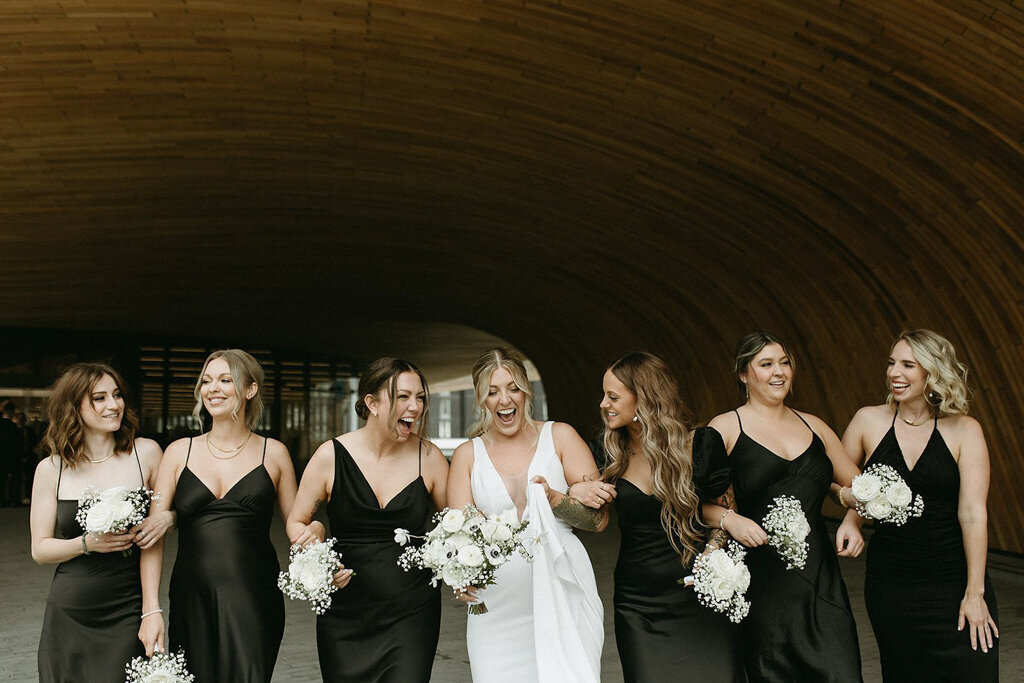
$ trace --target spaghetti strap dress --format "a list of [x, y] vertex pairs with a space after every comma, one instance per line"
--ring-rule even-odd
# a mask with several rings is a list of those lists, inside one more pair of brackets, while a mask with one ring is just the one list
[[439, 588], [430, 586], [432, 572], [423, 569], [406, 572], [397, 563], [404, 549], [394, 541], [395, 528], [405, 528], [418, 537], [424, 535], [435, 507], [423, 480], [420, 463], [418, 476], [382, 507], [369, 483], [344, 445], [334, 439], [335, 471], [333, 487], [327, 507], [331, 535], [338, 539], [337, 549], [342, 555], [342, 563], [356, 572], [346, 587], [334, 593], [331, 608], [317, 619], [317, 643], [321, 672], [325, 681], [360, 683], [419, 683], [430, 679], [440, 628], [441, 593]]
[[178, 550], [170, 582], [169, 644], [172, 652], [182, 648], [196, 683], [270, 683], [284, 630], [284, 602], [277, 584], [279, 562], [269, 534], [277, 494], [272, 480], [265, 467], [266, 443], [264, 439], [263, 461], [235, 483], [220, 499], [188, 468], [188, 457], [177, 484], [174, 506], [178, 514], [179, 537]]
[[810, 527], [807, 558], [804, 569], [789, 569], [774, 548], [766, 544], [749, 550], [746, 560], [751, 576], [747, 597], [751, 604], [749, 615], [741, 622], [746, 673], [750, 681], [790, 682], [799, 681], [858, 682], [862, 680], [858, 637], [847, 590], [842, 578], [832, 538], [824, 523], [820, 509], [833, 479], [833, 468], [822, 441], [810, 427], [811, 443], [804, 452], [793, 460], [784, 459], [746, 435], [738, 412], [740, 434], [729, 457], [738, 512], [760, 523], [774, 499], [779, 496], [792, 496], [798, 500]]
[[[38, 652], [39, 680], [44, 683], [79, 683], [83, 681], [123, 681], [126, 663], [145, 652], [138, 635], [142, 596], [139, 566], [140, 551], [135, 549], [126, 556], [119, 552], [93, 553], [76, 557], [57, 565], [47, 600]], [[63, 539], [82, 537], [84, 530], [76, 519], [79, 501], [59, 498], [62, 465], [57, 484], [57, 529]], [[137, 450], [135, 454], [142, 486], [145, 482]]]
[[[865, 601], [880, 653], [884, 681], [952, 681], [998, 682], [998, 638], [988, 653], [971, 649], [968, 629], [957, 631], [959, 607], [967, 585], [967, 566], [961, 529], [957, 514], [960, 482], [958, 465], [938, 429], [936, 417], [931, 436], [913, 469], [909, 468], [896, 436], [894, 423], [868, 459], [868, 464], [880, 463], [892, 467], [924, 501], [923, 514], [899, 526], [876, 521], [867, 554], [865, 586]], [[993, 620], [998, 621], [996, 597], [986, 571], [984, 597]]]
[[[684, 567], [679, 555], [672, 546], [661, 522], [662, 503], [655, 496], [645, 493], [627, 479], [621, 477], [616, 483], [618, 494], [615, 503], [621, 534], [621, 544], [615, 569], [614, 598], [616, 641], [626, 683], [653, 683], [680, 679], [738, 683], [746, 680], [739, 642], [739, 628], [725, 616], [700, 605], [692, 587], [685, 588], [677, 582], [692, 572], [692, 561]], [[720, 437], [707, 427], [694, 432], [692, 447], [694, 485], [701, 500], [717, 498], [728, 488], [728, 458]]]

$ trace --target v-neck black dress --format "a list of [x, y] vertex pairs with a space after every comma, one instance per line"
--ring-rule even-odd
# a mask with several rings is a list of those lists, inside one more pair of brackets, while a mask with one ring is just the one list
[[363, 683], [415, 683], [429, 681], [440, 631], [440, 589], [430, 586], [431, 572], [427, 570], [404, 571], [397, 562], [404, 549], [394, 541], [394, 529], [403, 528], [416, 535], [424, 535], [435, 507], [420, 475], [381, 508], [374, 492], [348, 451], [339, 441], [335, 440], [335, 477], [327, 509], [331, 536], [337, 538], [343, 564], [355, 572], [348, 585], [334, 593], [331, 609], [317, 619], [317, 641], [321, 672], [325, 681]]
[[[876, 521], [868, 550], [865, 586], [865, 602], [879, 648], [883, 678], [892, 682], [917, 681], [998, 681], [998, 638], [988, 653], [971, 650], [969, 630], [957, 631], [959, 607], [967, 585], [967, 565], [957, 510], [960, 484], [958, 465], [938, 430], [936, 422], [926, 447], [912, 470], [908, 469], [893, 426], [885, 435], [867, 462], [890, 465], [924, 501], [923, 515], [908, 520], [902, 527]], [[998, 621], [996, 598], [986, 571], [984, 597], [993, 620]]]
[[809, 549], [804, 569], [788, 569], [774, 547], [764, 545], [750, 550], [746, 558], [751, 577], [747, 598], [751, 604], [750, 612], [741, 624], [746, 673], [750, 681], [769, 681], [783, 683], [820, 681], [839, 682], [862, 681], [858, 637], [847, 591], [841, 575], [832, 537], [825, 526], [821, 513], [821, 506], [832, 482], [833, 468], [820, 438], [811, 429], [811, 443], [803, 454], [792, 460], [784, 459], [752, 439], [743, 430], [740, 422], [741, 433], [729, 456], [738, 513], [760, 523], [776, 496], [790, 495], [799, 501], [810, 527], [808, 538]]
[[179, 536], [177, 556], [170, 582], [169, 644], [172, 652], [182, 648], [196, 683], [270, 683], [284, 630], [284, 602], [276, 580], [281, 567], [269, 534], [277, 493], [263, 462], [245, 475], [220, 499], [188, 468], [187, 462], [178, 480], [174, 503], [178, 516]]

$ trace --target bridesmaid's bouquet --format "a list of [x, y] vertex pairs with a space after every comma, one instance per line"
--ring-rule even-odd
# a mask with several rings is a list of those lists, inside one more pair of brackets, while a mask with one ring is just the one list
[[851, 489], [856, 500], [854, 508], [864, 518], [887, 522], [899, 526], [905, 524], [910, 517], [920, 517], [923, 512], [924, 502], [920, 495], [915, 496], [910, 488], [892, 466], [877, 463], [868, 466], [865, 471], [853, 479]]
[[[495, 575], [497, 568], [509, 560], [517, 551], [529, 561], [532, 557], [526, 549], [522, 536], [529, 523], [519, 520], [515, 508], [510, 508], [493, 517], [486, 516], [470, 503], [462, 509], [446, 508], [434, 516], [436, 526], [424, 536], [416, 536], [401, 528], [395, 530], [395, 542], [404, 547], [413, 538], [424, 539], [422, 544], [405, 548], [397, 563], [404, 569], [423, 568], [433, 570], [431, 585], [436, 586], [440, 580], [457, 594], [469, 587], [482, 587], [496, 583]], [[470, 614], [482, 614], [488, 611], [483, 601], [468, 605]]]
[[194, 675], [188, 672], [184, 653], [180, 651], [174, 655], [157, 652], [150, 659], [140, 656], [133, 658], [125, 667], [126, 676], [125, 683], [193, 683], [195, 679]]
[[794, 496], [777, 496], [772, 502], [763, 521], [763, 527], [768, 534], [768, 542], [786, 562], [786, 569], [801, 568], [805, 567], [809, 545], [806, 539], [810, 532], [810, 526], [799, 502]]
[[[693, 566], [693, 586], [700, 604], [726, 615], [734, 623], [738, 623], [749, 613], [750, 603], [744, 598], [750, 582], [750, 573], [743, 560], [746, 554], [742, 547], [734, 541], [729, 541], [725, 549], [717, 549], [696, 559]], [[689, 576], [679, 582], [686, 583]]]
[[[134, 488], [119, 486], [100, 490], [87, 486], [79, 503], [75, 518], [86, 533], [101, 534], [111, 532], [120, 533], [142, 522], [148, 514], [151, 502], [159, 500], [161, 495], [143, 486]], [[130, 549], [123, 552], [124, 556], [130, 553]]]
[[287, 570], [279, 573], [278, 586], [286, 596], [292, 599], [305, 600], [311, 602], [311, 609], [319, 615], [324, 614], [332, 605], [332, 595], [337, 589], [333, 582], [333, 576], [336, 572], [342, 555], [333, 549], [336, 539], [330, 538], [323, 541], [314, 541], [304, 547], [296, 544], [291, 547], [289, 553], [289, 565]]

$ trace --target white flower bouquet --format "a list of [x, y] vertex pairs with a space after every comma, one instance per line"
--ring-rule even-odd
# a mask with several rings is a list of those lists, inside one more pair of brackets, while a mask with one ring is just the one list
[[768, 542], [786, 562], [786, 569], [804, 569], [810, 544], [805, 540], [810, 532], [810, 527], [799, 501], [794, 496], [778, 496], [773, 500], [763, 520], [763, 527], [768, 534]]
[[[76, 513], [76, 520], [86, 533], [101, 534], [110, 532], [121, 533], [143, 521], [147, 516], [151, 502], [161, 499], [159, 494], [143, 486], [135, 488], [120, 486], [99, 490], [93, 487], [86, 487]], [[121, 553], [126, 556], [132, 552], [130, 548]]]
[[279, 573], [278, 586], [286, 596], [293, 599], [310, 601], [312, 611], [320, 615], [324, 614], [332, 605], [332, 595], [337, 589], [333, 582], [333, 576], [337, 571], [342, 555], [333, 549], [336, 539], [330, 538], [322, 542], [316, 540], [305, 546], [293, 545], [289, 552], [289, 565], [287, 570]]
[[851, 489], [856, 500], [854, 508], [864, 518], [887, 522], [899, 526], [905, 524], [910, 517], [920, 517], [924, 508], [924, 501], [920, 495], [915, 496], [909, 486], [891, 466], [878, 463], [867, 466], [865, 471], [853, 479]]
[[180, 651], [173, 655], [157, 652], [148, 660], [141, 656], [133, 658], [126, 666], [126, 676], [125, 683], [194, 683], [195, 676], [187, 671], [184, 653]]
[[[743, 560], [746, 554], [742, 547], [734, 541], [729, 541], [725, 549], [717, 549], [696, 559], [693, 566], [693, 586], [700, 604], [727, 615], [732, 623], [738, 623], [749, 613], [750, 603], [744, 598], [750, 582], [750, 573]], [[687, 577], [679, 582], [688, 584]]]
[[[462, 510], [446, 508], [433, 517], [437, 525], [423, 537], [415, 536], [404, 529], [395, 529], [395, 542], [405, 547], [413, 537], [425, 539], [422, 545], [406, 547], [397, 563], [404, 569], [423, 568], [433, 570], [431, 584], [436, 586], [440, 580], [458, 593], [469, 587], [482, 587], [494, 584], [496, 570], [517, 551], [529, 561], [533, 558], [525, 548], [522, 535], [529, 523], [519, 520], [515, 509], [511, 508], [493, 517], [486, 516], [471, 504], [467, 504]], [[488, 612], [485, 604], [480, 601], [469, 605], [470, 614], [482, 614]]]

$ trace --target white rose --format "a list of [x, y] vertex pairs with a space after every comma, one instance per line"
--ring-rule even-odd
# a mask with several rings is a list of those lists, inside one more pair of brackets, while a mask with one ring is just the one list
[[299, 556], [293, 561], [289, 567], [289, 575], [306, 590], [312, 592], [324, 584], [325, 577], [325, 573], [314, 556]]
[[716, 576], [711, 580], [710, 587], [711, 591], [715, 599], [721, 601], [727, 601], [731, 599], [735, 592], [735, 587], [731, 577], [723, 576]]
[[461, 509], [451, 509], [441, 518], [440, 526], [446, 531], [450, 533], [455, 533], [461, 529], [465, 520], [465, 516]]
[[865, 512], [872, 518], [878, 520], [883, 520], [889, 517], [893, 510], [891, 505], [882, 495], [867, 502]]
[[115, 516], [113, 506], [101, 500], [93, 504], [89, 509], [86, 516], [86, 530], [90, 532], [95, 532], [102, 533], [106, 531], [114, 520]]
[[164, 670], [159, 670], [150, 673], [142, 678], [142, 683], [179, 683], [180, 678], [174, 674]]
[[460, 572], [453, 567], [447, 565], [442, 571], [441, 576], [445, 584], [455, 589], [461, 589], [465, 588], [464, 580]]
[[517, 510], [514, 508], [508, 508], [500, 513], [498, 517], [498, 521], [509, 526], [516, 526], [520, 523]]
[[407, 530], [400, 528], [396, 528], [394, 531], [394, 542], [402, 546], [406, 545], [410, 541], [409, 533]]
[[503, 564], [507, 559], [498, 545], [491, 543], [484, 550], [486, 558], [491, 565], [496, 566]]
[[449, 538], [447, 542], [449, 545], [457, 551], [460, 550], [464, 547], [474, 544], [474, 540], [470, 535], [463, 533], [457, 533]]
[[125, 501], [127, 496], [127, 487], [122, 486], [108, 488], [102, 491], [99, 496], [101, 500], [110, 504], [115, 505]]
[[786, 529], [787, 534], [796, 541], [803, 541], [808, 535], [810, 531], [809, 525], [806, 519], [802, 514], [799, 517], [789, 520]]
[[749, 570], [745, 564], [741, 563], [735, 563], [735, 568], [734, 581], [738, 592], [744, 593], [749, 588], [750, 580], [750, 575]]
[[432, 541], [434, 542], [429, 542], [422, 547], [422, 556], [425, 564], [429, 567], [439, 567], [442, 556], [442, 550], [443, 546], [440, 542]]
[[484, 562], [485, 558], [483, 552], [475, 545], [464, 545], [458, 552], [457, 558], [459, 562], [466, 566], [475, 567], [479, 566]]
[[497, 525], [497, 527], [494, 532], [493, 540], [499, 542], [508, 542], [512, 537], [512, 532], [509, 526], [503, 523]]
[[119, 502], [111, 504], [114, 510], [116, 520], [124, 520], [135, 514], [135, 507], [128, 500], [123, 500]]
[[909, 486], [902, 482], [895, 482], [888, 487], [885, 494], [888, 502], [895, 507], [900, 508], [905, 508], [909, 506], [912, 500], [912, 492]]
[[880, 478], [873, 474], [867, 473], [863, 473], [854, 477], [851, 487], [852, 492], [857, 500], [863, 503], [867, 503], [873, 499], [881, 492], [882, 482]]
[[489, 543], [495, 540], [494, 536], [498, 526], [498, 522], [491, 520], [485, 520], [480, 526], [481, 534], [484, 540]]

